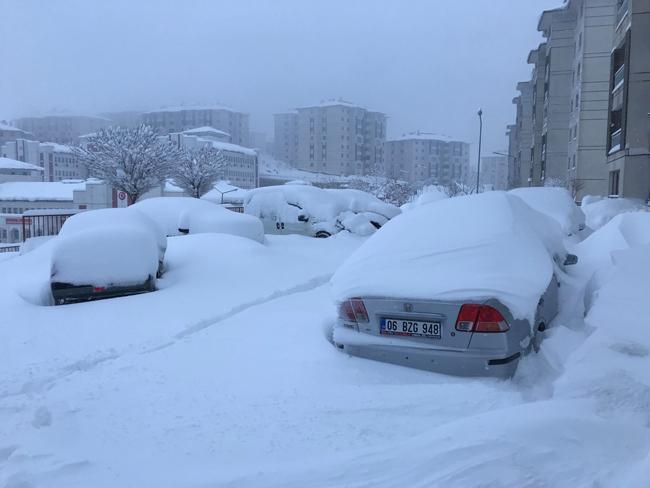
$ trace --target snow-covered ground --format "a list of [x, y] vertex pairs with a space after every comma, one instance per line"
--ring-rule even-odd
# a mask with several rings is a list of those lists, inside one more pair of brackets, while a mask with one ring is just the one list
[[365, 241], [345, 233], [323, 240], [297, 236], [268, 236], [263, 244], [231, 235], [200, 234], [168, 238], [166, 272], [155, 293], [58, 307], [45, 306], [52, 240], [27, 253], [0, 261], [0, 475], [1, 488], [66, 487], [356, 487], [650, 487], [650, 321], [645, 306], [649, 302], [650, 238], [643, 230], [650, 225], [650, 212], [641, 217], [617, 218], [571, 249], [584, 258], [562, 290], [563, 309], [537, 355], [525, 357], [513, 381], [455, 378], [349, 357], [331, 347], [326, 336], [336, 313], [328, 283], [336, 268]]

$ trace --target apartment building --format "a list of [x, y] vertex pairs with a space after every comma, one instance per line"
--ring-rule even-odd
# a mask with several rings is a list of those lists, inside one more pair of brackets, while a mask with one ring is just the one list
[[32, 134], [19, 128], [5, 123], [0, 121], [0, 146], [8, 142], [14, 141], [21, 138], [30, 138], [34, 136]]
[[298, 139], [297, 156], [295, 166], [300, 169], [337, 175], [363, 175], [375, 173], [383, 164], [384, 142], [386, 138], [386, 115], [380, 112], [372, 111], [350, 102], [339, 100], [325, 101], [313, 106], [298, 108]]
[[533, 126], [535, 122], [533, 115], [534, 107], [533, 100], [534, 82], [518, 82], [517, 89], [520, 94], [512, 100], [516, 108], [516, 123], [512, 126], [508, 126], [507, 134], [509, 142], [508, 152], [509, 156], [509, 188], [528, 186], [532, 184], [534, 148], [533, 142]]
[[533, 66], [530, 84], [531, 96], [531, 105], [530, 109], [531, 117], [531, 125], [532, 135], [530, 143], [530, 163], [529, 173], [526, 178], [528, 186], [540, 186], [542, 183], [542, 161], [543, 157], [542, 150], [543, 143], [542, 132], [544, 121], [544, 98], [546, 91], [547, 55], [547, 47], [546, 43], [542, 43], [535, 49], [530, 52], [528, 58], [528, 63]]
[[43, 168], [39, 166], [5, 157], [0, 157], [0, 183], [19, 181], [42, 181]]
[[650, 199], [650, 0], [618, 0], [610, 64], [608, 119], [606, 135], [608, 186], [609, 194], [635, 198]]
[[201, 136], [197, 135], [193, 135], [182, 132], [180, 133], [171, 133], [165, 137], [178, 147], [190, 149], [196, 149], [207, 146], [211, 146], [221, 151], [226, 161], [226, 166], [224, 175], [224, 179], [228, 181], [233, 185], [245, 189], [250, 189], [258, 187], [259, 175], [259, 171], [258, 156], [256, 151], [252, 149], [238, 145], [222, 141], [217, 137], [209, 133]]
[[275, 159], [285, 162], [293, 166], [297, 166], [298, 156], [298, 111], [274, 114], [274, 146], [273, 155]]
[[248, 147], [250, 146], [249, 124], [249, 115], [221, 106], [178, 106], [142, 113], [142, 119], [145, 124], [151, 126], [161, 135], [176, 133], [199, 127], [211, 127], [230, 134], [231, 142], [238, 145]]
[[508, 177], [509, 171], [508, 161], [509, 157], [506, 155], [498, 154], [481, 157], [480, 182], [483, 188], [489, 187], [493, 190], [508, 190]]
[[97, 116], [75, 115], [51, 115], [51, 116], [19, 118], [13, 121], [16, 126], [32, 134], [34, 139], [40, 141], [49, 141], [57, 143], [66, 144], [76, 143], [79, 136], [93, 132], [112, 125], [112, 121], [106, 118]]
[[71, 147], [66, 145], [54, 143], [41, 143], [34, 141], [23, 139], [19, 139], [14, 141], [6, 143], [0, 147], [0, 155], [9, 158], [39, 166], [43, 168], [42, 179], [47, 182], [54, 182], [73, 179], [86, 179], [88, 176], [87, 168], [82, 164], [74, 154]]
[[447, 185], [453, 182], [462, 183], [469, 183], [470, 174], [469, 163], [470, 147], [468, 143], [453, 140], [447, 137], [423, 132], [415, 132], [390, 141], [386, 141], [384, 146], [385, 172], [388, 177], [404, 180], [415, 184], [424, 183]]
[[567, 186], [579, 201], [583, 195], [591, 194], [604, 195], [607, 191], [606, 138], [609, 92], [610, 59], [613, 35], [616, 19], [616, 5], [618, 0], [572, 0], [566, 7], [575, 13], [577, 20], [573, 42], [574, 46], [570, 94], [569, 138], [567, 160]]

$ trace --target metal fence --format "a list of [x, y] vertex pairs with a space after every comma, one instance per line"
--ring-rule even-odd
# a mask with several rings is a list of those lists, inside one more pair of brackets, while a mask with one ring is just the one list
[[22, 215], [22, 238], [24, 242], [27, 238], [35, 237], [57, 235], [67, 218], [75, 214], [69, 213], [71, 214], [46, 214], [40, 215], [38, 214]]

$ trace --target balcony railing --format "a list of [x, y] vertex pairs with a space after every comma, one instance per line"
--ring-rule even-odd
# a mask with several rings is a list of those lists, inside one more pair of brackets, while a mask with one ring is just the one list
[[610, 153], [616, 152], [617, 151], [621, 149], [622, 137], [622, 129], [618, 129], [611, 134], [610, 145]]
[[622, 87], [625, 81], [625, 65], [622, 65], [616, 72], [614, 75], [614, 87], [612, 93], [616, 92], [616, 91]]
[[617, 12], [617, 25], [621, 22], [628, 12], [629, 8], [629, 0], [622, 0], [620, 4], [619, 5]]

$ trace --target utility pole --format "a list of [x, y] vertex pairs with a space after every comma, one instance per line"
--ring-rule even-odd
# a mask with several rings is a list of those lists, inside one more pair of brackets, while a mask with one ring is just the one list
[[482, 109], [478, 109], [478, 114], [480, 126], [479, 136], [478, 153], [477, 175], [477, 179], [476, 192], [478, 194], [480, 190], [480, 172], [481, 158], [482, 136], [482, 126], [483, 128], [482, 119], [482, 113], [483, 115]]

